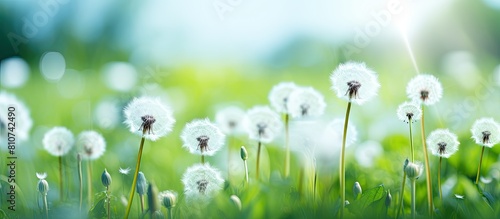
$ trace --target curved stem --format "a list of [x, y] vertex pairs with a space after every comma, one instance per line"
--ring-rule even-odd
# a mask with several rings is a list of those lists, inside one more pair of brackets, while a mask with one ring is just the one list
[[107, 209], [108, 219], [110, 219], [110, 200], [111, 200], [109, 192], [109, 186], [106, 187], [107, 203]]
[[439, 160], [438, 174], [437, 178], [438, 176], [438, 186], [439, 194], [441, 201], [443, 200], [442, 197], [441, 180], [441, 169], [442, 161], [442, 157], [440, 157]]
[[77, 156], [77, 160], [79, 184], [79, 209], [80, 213], [82, 209], [83, 195], [83, 180], [81, 162], [81, 156], [79, 153]]
[[480, 172], [483, 158], [483, 156], [485, 148], [486, 147], [482, 146], [482, 150], [479, 163], [477, 174], [475, 184], [478, 185], [479, 180], [480, 176]]
[[341, 153], [340, 164], [340, 191], [341, 197], [340, 218], [343, 218], [344, 213], [345, 201], [345, 157], [346, 139], [349, 117], [351, 106], [351, 102], [348, 102], [345, 119], [344, 123], [344, 127], [342, 141]]
[[140, 199], [140, 202], [141, 214], [144, 214], [144, 195], [139, 195], [140, 197], [139, 201]]
[[88, 178], [87, 176], [88, 192], [88, 202], [89, 208], [91, 208], [92, 200], [92, 164], [90, 160], [88, 160], [87, 163], [87, 170]]
[[173, 210], [170, 208], [167, 209], [168, 213], [168, 219], [173, 219]]
[[259, 141], [258, 144], [257, 160], [256, 163], [256, 179], [259, 179], [259, 168], [261, 148], [261, 141]]
[[284, 176], [287, 177], [289, 176], [290, 172], [290, 155], [289, 136], [289, 115], [287, 112], [285, 115], [285, 142], [286, 152], [285, 163], [285, 167]]
[[406, 173], [407, 172], [403, 171], [404, 175], [403, 174], [403, 179], [401, 189], [402, 187], [400, 194], [400, 200], [399, 205], [397, 211], [396, 219], [399, 218], [400, 213], [402, 208], [403, 208], [403, 204], [404, 192], [406, 180]]
[[248, 170], [247, 161], [246, 160], [242, 161], [244, 162], [245, 174], [245, 181], [248, 185], [248, 178], [249, 178], [248, 174]]
[[138, 174], [141, 162], [142, 152], [144, 144], [145, 139], [144, 137], [145, 131], [143, 131], [143, 136], [141, 139], [136, 166], [130, 194], [127, 206], [126, 212], [124, 218], [127, 219], [130, 213], [131, 208], [135, 192]]
[[43, 195], [43, 200], [46, 213], [46, 218], [49, 219], [48, 212], [48, 206], [47, 199], [47, 195], [45, 195], [47, 194]]
[[58, 158], [59, 168], [59, 172], [60, 180], [59, 178], [60, 190], [60, 199], [62, 202], [63, 198], [64, 189], [63, 186], [63, 178], [62, 161], [62, 156], [59, 156]]
[[431, 178], [430, 167], [427, 149], [426, 142], [425, 132], [424, 123], [424, 108], [422, 104], [422, 109], [421, 128], [422, 144], [423, 148], [425, 163], [426, 178], [427, 188], [428, 208], [428, 212], [431, 217], [433, 216], [433, 207], [432, 186], [432, 182]]
[[313, 198], [314, 202], [316, 200], [316, 196], [317, 182], [317, 172], [318, 171], [314, 170], [314, 174], [313, 185]]
[[416, 187], [416, 181], [415, 179], [411, 179], [411, 210], [412, 218], [415, 219], [416, 213], [415, 203]]

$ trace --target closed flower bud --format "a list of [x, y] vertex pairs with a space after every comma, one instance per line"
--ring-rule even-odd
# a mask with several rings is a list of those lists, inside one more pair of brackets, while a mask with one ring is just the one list
[[174, 208], [177, 202], [177, 194], [175, 191], [165, 190], [167, 191], [160, 192], [158, 196], [162, 205], [168, 209]]
[[136, 188], [138, 194], [142, 196], [142, 195], [146, 194], [147, 190], [147, 182], [145, 177], [143, 173], [144, 172], [139, 172], [138, 174]]
[[150, 183], [147, 190], [147, 199], [148, 205], [152, 215], [153, 215], [153, 213], [160, 210], [160, 208], [157, 197], [158, 197], [158, 191], [156, 187], [153, 183]]
[[389, 207], [391, 204], [392, 200], [392, 196], [390, 192], [390, 191], [389, 189], [386, 196], [385, 203], [386, 207]]
[[242, 207], [241, 201], [238, 196], [235, 195], [231, 195], [230, 199], [231, 201], [238, 209], [239, 210], [241, 211]]
[[243, 146], [242, 145], [240, 151], [241, 159], [245, 161], [246, 159], [247, 161], [248, 155], [246, 148]]
[[106, 169], [105, 169], [101, 176], [101, 180], [103, 185], [106, 187], [110, 186], [110, 185], [112, 181], [110, 174], [108, 173]]
[[409, 162], [405, 169], [407, 176], [410, 180], [413, 180], [418, 179], [421, 175], [423, 171], [423, 167], [421, 163], [415, 163]]
[[45, 179], [47, 175], [46, 173], [36, 173], [37, 177], [38, 179], [39, 177], [39, 181], [37, 186], [37, 190], [43, 195], [47, 195], [48, 189], [49, 191], [49, 186], [47, 181]]
[[360, 182], [355, 182], [353, 188], [353, 193], [355, 201], [357, 198], [358, 200], [359, 195], [360, 197], [362, 193], [362, 189], [359, 183]]

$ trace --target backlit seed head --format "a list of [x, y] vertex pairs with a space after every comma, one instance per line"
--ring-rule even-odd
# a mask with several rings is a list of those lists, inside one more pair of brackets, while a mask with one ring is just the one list
[[97, 159], [103, 155], [105, 151], [106, 147], [106, 144], [104, 139], [102, 135], [95, 131], [84, 131], [79, 134], [76, 144], [76, 146], [80, 152], [82, 156], [82, 158], [89, 160], [93, 160]]
[[219, 171], [208, 164], [197, 164], [188, 168], [182, 177], [182, 181], [184, 185], [184, 190], [185, 196], [188, 201], [201, 202], [207, 202], [222, 190], [224, 183]]
[[246, 127], [250, 139], [259, 141], [263, 143], [269, 143], [275, 139], [280, 132], [283, 126], [280, 116], [275, 112], [266, 106], [256, 106], [247, 111], [247, 117]]
[[222, 109], [217, 112], [215, 117], [215, 121], [217, 125], [221, 130], [224, 133], [228, 135], [234, 135], [243, 134], [245, 131], [244, 126], [244, 122], [246, 118], [246, 112], [242, 109], [239, 107], [234, 106], [230, 106]]
[[323, 95], [313, 88], [311, 87], [305, 87], [303, 88], [301, 87], [296, 89], [289, 95], [287, 103], [287, 108], [290, 115], [294, 118], [313, 117], [317, 117], [323, 115], [326, 105], [324, 100]]
[[292, 92], [298, 88], [298, 86], [292, 82], [283, 82], [274, 86], [271, 90], [269, 94], [269, 100], [271, 104], [271, 105], [277, 112], [282, 113], [289, 113], [288, 105], [289, 97]]
[[73, 146], [75, 141], [72, 133], [67, 128], [63, 127], [55, 127], [46, 132], [43, 139], [43, 141], [44, 149], [52, 155], [55, 156], [63, 156], [67, 154], [71, 149]]
[[438, 102], [441, 98], [443, 93], [443, 89], [441, 84], [435, 76], [427, 74], [421, 74], [411, 79], [407, 86], [406, 91], [409, 98], [414, 102], [420, 104], [428, 105], [432, 105]]
[[419, 105], [413, 102], [405, 102], [400, 105], [399, 106], [397, 112], [398, 118], [402, 121], [407, 123], [411, 120], [413, 122], [420, 120], [422, 115], [422, 112]]
[[365, 63], [352, 62], [348, 62], [339, 65], [333, 72], [330, 77], [332, 84], [332, 88], [336, 93], [339, 98], [355, 103], [360, 105], [372, 98], [376, 96], [380, 87], [377, 76], [376, 72], [366, 67]]
[[500, 125], [492, 118], [482, 118], [477, 120], [476, 120], [471, 129], [472, 137], [478, 145], [489, 147], [491, 148], [492, 147], [500, 142]]
[[0, 148], [2, 149], [7, 148], [7, 135], [8, 113], [9, 107], [14, 107], [15, 109], [14, 113], [16, 122], [15, 123], [15, 127], [16, 141], [23, 142], [29, 139], [30, 135], [30, 131], [33, 125], [33, 121], [30, 115], [30, 111], [23, 101], [19, 100], [16, 96], [10, 93], [0, 90], [0, 111], [3, 113], [0, 113]]
[[159, 98], [143, 97], [135, 98], [128, 104], [124, 110], [124, 113], [126, 118], [125, 122], [128, 126], [131, 132], [143, 136], [147, 139], [154, 141], [162, 137], [171, 132], [175, 120], [172, 115], [172, 111], [163, 103], [161, 102]]
[[181, 137], [183, 143], [183, 147], [187, 149], [191, 153], [200, 155], [213, 156], [224, 144], [225, 139], [225, 135], [221, 132], [219, 128], [212, 123], [207, 119], [201, 120], [194, 120], [186, 125], [182, 132]]
[[457, 151], [458, 151], [459, 145], [458, 139], [456, 135], [452, 133], [447, 129], [439, 129], [430, 133], [427, 139], [427, 145], [428, 149], [432, 152], [433, 155], [445, 158], [449, 158], [452, 155]]

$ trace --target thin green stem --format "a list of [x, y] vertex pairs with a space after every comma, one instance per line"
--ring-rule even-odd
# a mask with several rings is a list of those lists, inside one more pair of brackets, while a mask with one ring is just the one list
[[314, 201], [316, 200], [316, 196], [317, 180], [317, 172], [315, 169], [314, 173], [313, 186], [313, 199]]
[[244, 162], [245, 174], [245, 181], [248, 185], [249, 176], [248, 172], [248, 168], [247, 161], [246, 160], [242, 161]]
[[139, 198], [140, 202], [141, 214], [144, 214], [144, 195], [138, 195], [141, 197]]
[[442, 161], [442, 157], [440, 157], [439, 160], [438, 174], [437, 178], [438, 176], [438, 188], [439, 192], [440, 200], [443, 201], [442, 196], [441, 181], [441, 171]]
[[63, 178], [62, 161], [62, 156], [59, 156], [58, 158], [59, 168], [59, 172], [60, 180], [59, 178], [60, 190], [60, 200], [63, 201], [64, 188], [63, 187]]
[[351, 102], [348, 102], [345, 119], [344, 123], [344, 127], [342, 141], [341, 153], [340, 164], [340, 191], [341, 197], [340, 218], [343, 218], [344, 214], [345, 200], [345, 158], [346, 138], [348, 125], [349, 117], [351, 106]]
[[81, 161], [81, 156], [79, 153], [77, 156], [77, 166], [78, 170], [79, 186], [79, 210], [81, 213], [82, 208], [83, 196], [83, 181]]
[[415, 201], [416, 191], [416, 179], [410, 179], [411, 183], [411, 210], [412, 218], [415, 219], [416, 214], [416, 210], [415, 205], [416, 205]]
[[289, 136], [289, 115], [287, 112], [285, 115], [285, 142], [286, 152], [285, 163], [285, 167], [284, 176], [287, 177], [289, 176], [290, 172], [290, 155]]
[[433, 217], [433, 206], [432, 187], [432, 183], [431, 176], [430, 167], [427, 149], [426, 143], [425, 130], [424, 123], [425, 125], [424, 118], [424, 108], [422, 104], [422, 109], [421, 128], [422, 144], [423, 148], [425, 163], [426, 178], [427, 188], [428, 208], [428, 212], [431, 217]]
[[47, 196], [45, 193], [43, 196], [44, 207], [45, 207], [46, 218], [49, 219], [48, 209]]
[[107, 213], [108, 219], [110, 219], [110, 200], [111, 200], [109, 192], [109, 186], [106, 187], [107, 203]]
[[173, 219], [173, 210], [170, 208], [167, 209], [168, 213], [168, 219]]
[[482, 150], [479, 163], [477, 174], [475, 184], [478, 185], [480, 176], [480, 172], [483, 158], [484, 150], [485, 152], [485, 148], [486, 147], [482, 146]]
[[126, 211], [124, 218], [127, 219], [129, 216], [133, 200], [135, 192], [137, 181], [138, 174], [140, 167], [142, 154], [145, 138], [144, 136], [145, 132], [144, 130], [143, 132], [143, 136], [141, 139], [140, 146], [138, 154], [136, 166], [130, 194], [127, 206]]
[[412, 127], [412, 119], [409, 119], [409, 135], [410, 141], [411, 157], [411, 161], [413, 164], [414, 160], [414, 149], [413, 142]]
[[261, 141], [258, 141], [258, 150], [257, 154], [256, 169], [256, 178], [258, 181], [259, 177], [259, 169], [260, 161], [261, 145]]
[[87, 173], [88, 177], [87, 178], [88, 196], [88, 202], [89, 208], [91, 208], [92, 200], [92, 164], [90, 160], [88, 160], [87, 163]]
[[231, 178], [230, 176], [231, 156], [231, 147], [233, 144], [234, 138], [232, 136], [228, 136], [228, 142], [229, 142], [227, 146], [227, 178], [229, 182]]
[[201, 163], [204, 164], [205, 162], [205, 158], [203, 154], [201, 156]]
[[399, 218], [400, 213], [403, 207], [404, 193], [405, 186], [406, 180], [406, 173], [407, 172], [403, 171], [404, 172], [402, 184], [401, 186], [400, 199], [399, 205], [397, 211], [396, 219]]

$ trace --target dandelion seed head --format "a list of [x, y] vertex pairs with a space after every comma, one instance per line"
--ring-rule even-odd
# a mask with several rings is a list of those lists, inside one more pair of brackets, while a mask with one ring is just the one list
[[330, 77], [332, 85], [332, 88], [336, 93], [339, 98], [355, 103], [360, 105], [372, 98], [376, 96], [380, 87], [377, 76], [376, 72], [366, 67], [365, 63], [352, 62], [348, 62], [339, 65], [333, 72]]
[[401, 104], [400, 104], [398, 108], [397, 113], [398, 119], [404, 122], [408, 123], [411, 118], [412, 123], [413, 122], [420, 120], [422, 116], [422, 112], [419, 105], [413, 102], [405, 102]]
[[433, 155], [441, 157], [448, 158], [452, 155], [457, 151], [458, 151], [459, 145], [460, 144], [456, 135], [450, 132], [449, 130], [445, 129], [439, 129], [430, 133], [427, 139], [427, 145], [428, 149], [432, 152]]
[[201, 155], [212, 156], [224, 145], [225, 136], [218, 127], [211, 123], [209, 119], [202, 119], [200, 120], [194, 120], [186, 125], [183, 130], [181, 136], [183, 143], [183, 147], [187, 149], [190, 153], [195, 154]]
[[143, 136], [147, 139], [154, 141], [162, 137], [171, 132], [175, 121], [172, 114], [172, 111], [157, 98], [145, 97], [138, 98], [134, 98], [125, 108], [124, 113], [126, 118], [125, 122], [128, 126], [131, 132]]
[[287, 103], [287, 108], [289, 113], [293, 118], [310, 117], [316, 117], [321, 116], [324, 112], [326, 105], [323, 96], [318, 91], [311, 87], [307, 87], [305, 88], [297, 88], [289, 95]]
[[131, 168], [129, 167], [125, 168], [121, 168], [120, 166], [119, 171], [119, 173], [126, 175], [128, 175], [130, 172]]
[[244, 133], [244, 127], [243, 122], [245, 119], [246, 115], [244, 110], [238, 107], [234, 106], [230, 106], [222, 109], [216, 113], [215, 120], [217, 125], [221, 130], [224, 133], [228, 135], [234, 135]]
[[177, 192], [170, 190], [165, 190], [167, 191], [163, 191], [158, 194], [158, 197], [163, 206], [167, 208], [168, 209], [175, 207], [175, 206], [177, 202], [177, 196], [178, 196]]
[[9, 107], [15, 107], [15, 115], [16, 123], [15, 121], [16, 140], [22, 142], [28, 140], [30, 135], [29, 133], [33, 125], [32, 119], [30, 115], [30, 111], [25, 104], [14, 95], [4, 91], [0, 91], [0, 110], [4, 113], [0, 113], [0, 145], [3, 150], [3, 145], [6, 145], [7, 141], [7, 124], [9, 123], [8, 118]]
[[428, 105], [432, 105], [438, 102], [441, 98], [443, 93], [443, 89], [440, 82], [435, 76], [427, 74], [420, 74], [411, 79], [407, 86], [406, 91], [409, 98], [414, 102], [420, 104]]
[[298, 88], [298, 87], [295, 83], [291, 82], [281, 82], [273, 87], [270, 92], [268, 97], [272, 107], [278, 112], [281, 113], [287, 113], [289, 112], [287, 107], [288, 105], [287, 104], [289, 96], [292, 92]]
[[29, 78], [30, 70], [29, 66], [23, 58], [17, 57], [12, 57], [5, 59], [0, 62], [0, 82], [2, 86], [10, 88], [15, 88], [22, 87], [26, 82]]
[[84, 131], [79, 134], [76, 144], [79, 151], [81, 152], [82, 158], [89, 160], [93, 160], [97, 159], [103, 155], [105, 151], [106, 147], [106, 144], [104, 139], [102, 135], [95, 131]]
[[116, 100], [105, 99], [107, 100], [100, 101], [95, 107], [94, 120], [95, 124], [97, 124], [100, 128], [105, 129], [113, 129], [119, 122], [121, 118], [121, 110], [119, 106], [119, 102]]
[[500, 124], [497, 122], [492, 118], [481, 118], [477, 120], [476, 120], [473, 125], [471, 129], [472, 137], [478, 145], [485, 146], [491, 148], [500, 142]]
[[203, 202], [207, 202], [221, 191], [223, 187], [224, 182], [219, 171], [208, 164], [196, 164], [196, 165], [189, 167], [184, 174], [182, 178], [182, 181], [184, 185], [184, 190], [185, 196], [188, 202], [192, 201], [196, 202], [200, 201]]
[[246, 128], [248, 132], [250, 139], [256, 140], [264, 143], [268, 143], [274, 140], [281, 130], [282, 126], [282, 122], [280, 116], [270, 108], [266, 106], [256, 106], [247, 111], [247, 117]]
[[46, 172], [40, 173], [37, 172], [36, 174], [37, 178], [41, 180], [41, 179], [45, 179], [47, 177], [47, 173]]
[[52, 155], [55, 156], [63, 156], [67, 154], [71, 149], [75, 142], [74, 137], [70, 130], [64, 127], [54, 127], [45, 133], [43, 140], [44, 149]]

